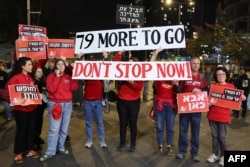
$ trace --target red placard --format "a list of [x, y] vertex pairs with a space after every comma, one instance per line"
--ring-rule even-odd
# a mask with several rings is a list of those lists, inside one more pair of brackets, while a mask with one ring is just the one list
[[58, 58], [62, 56], [68, 58], [74, 58], [74, 40], [70, 39], [50, 39], [49, 38], [47, 47], [48, 53], [48, 58]]
[[177, 95], [178, 113], [182, 114], [183, 113], [190, 113], [203, 112], [207, 112], [209, 111], [209, 107], [208, 102], [207, 92], [201, 92], [199, 93], [178, 93]]
[[20, 39], [17, 39], [16, 42], [16, 59], [19, 59], [21, 57], [29, 57], [34, 60], [35, 59], [46, 59], [46, 51], [45, 42], [41, 40], [26, 40], [24, 41]]
[[41, 99], [40, 94], [36, 85], [20, 84], [16, 84], [18, 85], [9, 85], [8, 87], [10, 99], [10, 103], [14, 106], [15, 105], [25, 105], [38, 104], [42, 104], [42, 103]]
[[241, 106], [242, 99], [241, 97], [243, 93], [243, 90], [234, 89], [230, 88], [222, 87], [224, 86], [214, 85], [212, 84], [210, 88], [209, 97], [209, 103], [212, 105], [214, 105], [222, 107], [229, 108], [235, 110], [239, 110]]
[[45, 27], [36, 26], [32, 25], [28, 25], [20, 24], [18, 25], [19, 39], [26, 40], [42, 40], [47, 38], [47, 31]]

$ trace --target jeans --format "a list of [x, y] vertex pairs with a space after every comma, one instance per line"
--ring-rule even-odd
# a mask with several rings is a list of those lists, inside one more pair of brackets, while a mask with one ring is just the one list
[[167, 146], [173, 145], [172, 144], [174, 133], [174, 127], [176, 112], [166, 103], [163, 104], [163, 108], [161, 111], [157, 110], [156, 111], [156, 133], [158, 145], [163, 145], [164, 130], [164, 126], [166, 122], [166, 140]]
[[92, 131], [93, 125], [92, 127], [93, 117], [94, 117], [97, 126], [99, 139], [100, 142], [104, 142], [105, 140], [105, 136], [103, 120], [103, 109], [102, 100], [84, 100], [83, 105], [84, 103], [83, 108], [85, 113], [86, 135], [87, 141], [92, 141], [93, 137], [92, 136]]
[[188, 143], [188, 134], [189, 122], [191, 125], [191, 148], [190, 153], [194, 156], [198, 154], [199, 148], [199, 135], [200, 131], [201, 113], [199, 112], [197, 113], [193, 113], [179, 114], [179, 140], [178, 142], [179, 152], [184, 153], [188, 152], [187, 151]]
[[12, 113], [10, 105], [10, 103], [4, 100], [0, 100], [0, 104], [1, 102], [4, 107], [4, 110], [6, 114], [7, 120], [11, 120], [12, 118]]
[[225, 155], [224, 154], [224, 151], [227, 151], [227, 146], [226, 139], [227, 129], [228, 123], [218, 122], [213, 121], [209, 121], [210, 129], [211, 127], [212, 139], [212, 150], [214, 154], [218, 156], [220, 151], [221, 156]]
[[52, 109], [55, 102], [51, 101], [48, 101], [47, 105], [48, 109], [48, 118], [49, 124], [48, 141], [46, 154], [51, 155], [55, 155], [55, 154], [57, 150], [62, 151], [66, 150], [65, 149], [64, 145], [67, 134], [71, 116], [72, 110], [72, 101], [68, 102], [62, 102], [60, 103], [62, 107], [62, 115], [61, 119], [57, 120], [54, 120], [52, 114]]

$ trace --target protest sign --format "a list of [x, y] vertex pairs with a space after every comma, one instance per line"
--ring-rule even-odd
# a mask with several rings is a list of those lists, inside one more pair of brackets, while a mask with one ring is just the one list
[[186, 113], [207, 112], [209, 111], [209, 107], [208, 102], [207, 92], [193, 93], [189, 92], [191, 93], [178, 93], [177, 96], [178, 112], [179, 114]]
[[22, 84], [19, 84], [15, 85], [9, 85], [8, 87], [10, 99], [10, 103], [13, 105], [25, 105], [38, 104], [42, 104], [41, 97], [40, 99], [40, 94], [38, 90], [37, 86], [33, 85]]
[[113, 30], [94, 31], [84, 32], [77, 32], [75, 40], [75, 54], [84, 53], [96, 53], [106, 51], [106, 52], [128, 50], [149, 50], [161, 48], [165, 49], [184, 48], [186, 47], [185, 38], [185, 31], [183, 25], [177, 25], [175, 26], [148, 27], [140, 28], [119, 29]]
[[143, 25], [144, 23], [144, 6], [134, 5], [129, 5], [117, 4], [116, 7], [116, 23], [118, 24], [122, 24], [139, 25], [137, 24]]
[[26, 40], [39, 40], [46, 39], [47, 37], [47, 29], [44, 27], [36, 26], [32, 25], [28, 25], [20, 24], [18, 25], [19, 39]]
[[182, 62], [125, 62], [103, 61], [76, 61], [74, 65], [73, 73], [72, 78], [75, 79], [103, 80], [191, 80], [192, 78], [190, 64], [188, 61]]
[[210, 88], [209, 96], [209, 100], [210, 104], [222, 107], [227, 108], [234, 110], [239, 110], [241, 106], [242, 99], [241, 97], [243, 93], [243, 91], [241, 90], [229, 88], [223, 87], [224, 86], [214, 85], [212, 84]]
[[48, 50], [48, 58], [59, 58], [61, 56], [68, 58], [74, 58], [74, 40], [70, 39], [48, 39], [47, 52]]
[[19, 59], [21, 57], [30, 57], [32, 59], [46, 59], [46, 53], [45, 42], [41, 40], [25, 40], [17, 39], [15, 43], [16, 45], [16, 59]]

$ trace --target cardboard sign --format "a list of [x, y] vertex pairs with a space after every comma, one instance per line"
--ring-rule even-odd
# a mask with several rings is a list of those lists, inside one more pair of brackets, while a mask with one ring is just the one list
[[234, 89], [230, 88], [222, 87], [224, 86], [214, 85], [212, 84], [210, 89], [209, 96], [209, 100], [210, 104], [214, 105], [231, 109], [235, 110], [239, 110], [241, 106], [242, 99], [241, 97], [243, 93], [243, 90]]
[[19, 59], [21, 57], [30, 57], [32, 59], [46, 59], [46, 51], [45, 42], [42, 40], [25, 40], [17, 39], [15, 43], [16, 45], [16, 59]]
[[47, 47], [48, 51], [48, 58], [57, 58], [61, 56], [68, 58], [74, 58], [74, 40], [70, 39], [48, 39], [48, 43]]
[[133, 5], [125, 5], [117, 4], [116, 7], [116, 23], [119, 24], [124, 24], [139, 25], [137, 24], [143, 25], [144, 23], [144, 10], [145, 12], [144, 6]]
[[9, 85], [8, 87], [10, 99], [10, 103], [14, 106], [15, 105], [25, 105], [38, 104], [42, 104], [42, 100], [41, 100], [39, 91], [38, 90], [37, 86], [33, 85], [21, 84], [17, 84], [19, 85]]
[[181, 62], [125, 62], [103, 61], [76, 61], [74, 66], [72, 78], [74, 79], [105, 80], [176, 80], [192, 80], [190, 65], [189, 61]]
[[20, 24], [18, 25], [19, 39], [26, 40], [39, 40], [46, 39], [47, 37], [47, 31], [45, 27], [36, 26], [32, 25], [26, 25]]
[[107, 52], [127, 50], [148, 50], [157, 49], [161, 47], [164, 49], [185, 48], [186, 47], [185, 38], [185, 31], [183, 25], [178, 25], [174, 26], [151, 27], [137, 28], [122, 29], [112, 30], [94, 31], [86, 32], [77, 32], [75, 40], [75, 54], [84, 53], [96, 53], [105, 51]]
[[207, 92], [201, 92], [199, 93], [178, 93], [177, 96], [178, 112], [179, 114], [186, 113], [206, 112], [210, 111], [209, 110], [209, 106], [208, 101]]

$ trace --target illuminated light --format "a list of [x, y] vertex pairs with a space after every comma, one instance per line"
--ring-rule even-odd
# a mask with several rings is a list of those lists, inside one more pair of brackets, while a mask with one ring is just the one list
[[172, 4], [172, 0], [166, 0], [165, 3], [167, 5], [171, 5]]

